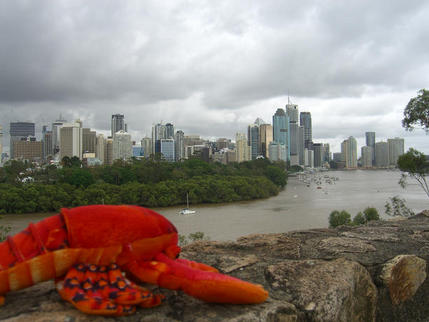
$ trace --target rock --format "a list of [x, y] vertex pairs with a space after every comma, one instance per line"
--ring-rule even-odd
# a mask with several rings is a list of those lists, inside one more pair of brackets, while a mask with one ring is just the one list
[[401, 221], [375, 221], [363, 226], [343, 226], [336, 229], [316, 229], [276, 234], [261, 234], [242, 237], [235, 242], [201, 241], [183, 247], [181, 257], [202, 262], [217, 268], [222, 272], [251, 282], [261, 284], [270, 292], [267, 302], [257, 305], [224, 305], [204, 303], [181, 292], [162, 289], [152, 285], [153, 292], [165, 294], [166, 298], [160, 306], [149, 309], [138, 309], [134, 315], [118, 318], [88, 316], [79, 312], [59, 297], [52, 281], [38, 284], [23, 290], [6, 294], [6, 304], [0, 308], [0, 321], [62, 321], [75, 322], [100, 321], [304, 321], [429, 321], [429, 282], [426, 278], [426, 263], [429, 259], [429, 214], [427, 211]]
[[375, 252], [376, 248], [370, 243], [364, 241], [360, 239], [345, 237], [331, 237], [321, 241], [318, 246], [319, 250], [334, 254], [345, 253], [358, 253]]
[[333, 261], [313, 260], [294, 260], [284, 261], [275, 265], [270, 265], [267, 269], [267, 278], [270, 282], [272, 289], [280, 291], [275, 294], [284, 294], [287, 300], [303, 311], [309, 320], [320, 321], [375, 321], [377, 290], [367, 270], [360, 264], [343, 259], [338, 259]]
[[386, 263], [382, 269], [381, 278], [386, 286], [388, 287], [391, 300], [394, 305], [397, 305], [413, 297], [417, 290], [426, 279], [426, 262], [425, 260], [413, 255], [399, 255]]

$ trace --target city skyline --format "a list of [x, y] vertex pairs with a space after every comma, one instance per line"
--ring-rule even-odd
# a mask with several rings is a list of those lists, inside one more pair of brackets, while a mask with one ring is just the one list
[[[429, 139], [422, 129], [407, 133], [401, 126], [402, 112], [411, 97], [415, 97], [419, 89], [428, 87], [429, 77], [427, 60], [428, 44], [424, 41], [428, 23], [429, 4], [423, 2], [381, 1], [351, 1], [347, 3], [313, 1], [302, 3], [284, 1], [254, 2], [219, 2], [195, 3], [191, 6], [181, 1], [157, 3], [126, 1], [107, 3], [77, 1], [72, 5], [63, 1], [32, 3], [7, 0], [0, 3], [0, 9], [8, 15], [0, 22], [4, 51], [0, 58], [0, 124], [3, 128], [5, 149], [9, 146], [8, 130], [10, 122], [21, 121], [49, 124], [61, 114], [70, 121], [80, 118], [86, 126], [106, 135], [110, 132], [109, 118], [118, 112], [125, 115], [130, 133], [137, 141], [150, 133], [152, 124], [164, 120], [175, 124], [187, 134], [200, 134], [203, 138], [218, 137], [234, 138], [237, 131], [242, 132], [258, 117], [268, 121], [277, 108], [284, 108], [290, 94], [291, 102], [312, 115], [313, 141], [329, 143], [333, 152], [340, 151], [341, 141], [350, 136], [356, 137], [358, 146], [365, 145], [365, 131], [377, 132], [377, 139], [404, 137], [406, 151], [411, 146], [429, 155]], [[40, 137], [42, 129], [38, 126], [36, 134]]]
[[[272, 117], [272, 123], [265, 121], [259, 117], [247, 127], [247, 134], [236, 131], [236, 140], [238, 135], [244, 135], [250, 152], [250, 159], [255, 159], [260, 156], [270, 158], [268, 149], [270, 142], [284, 144], [286, 155], [284, 160], [289, 159], [292, 165], [305, 163], [307, 146], [309, 150], [323, 149], [318, 154], [322, 159], [315, 162], [316, 166], [321, 166], [324, 159], [328, 160], [332, 158], [332, 153], [339, 153], [332, 150], [329, 143], [311, 140], [312, 124], [311, 112], [300, 112], [298, 105], [291, 104], [288, 98], [288, 104], [276, 110]], [[67, 151], [66, 155], [74, 155], [82, 157], [83, 151], [94, 153], [96, 149], [96, 142], [99, 135], [104, 140], [115, 142], [115, 134], [122, 136], [124, 134], [128, 137], [129, 145], [125, 150], [129, 149], [129, 153], [132, 153], [133, 146], [148, 147], [152, 154], [159, 152], [163, 153], [169, 161], [178, 161], [187, 153], [177, 152], [181, 155], [177, 159], [173, 150], [181, 151], [184, 147], [176, 146], [184, 143], [175, 143], [178, 135], [182, 137], [197, 137], [199, 142], [218, 142], [222, 140], [234, 142], [234, 139], [217, 138], [210, 140], [202, 138], [199, 134], [184, 133], [181, 129], [175, 128], [174, 124], [160, 122], [152, 125], [151, 137], [147, 136], [140, 138], [133, 138], [127, 131], [124, 114], [116, 114], [111, 116], [112, 119], [110, 132], [113, 136], [95, 132], [92, 128], [83, 127], [83, 122], [79, 119], [69, 122], [60, 115], [59, 119], [52, 122], [50, 131], [48, 125], [42, 125], [43, 133], [48, 130], [48, 141], [52, 140], [51, 147], [55, 146], [54, 141], [59, 140], [52, 134], [65, 130], [69, 131], [73, 127], [80, 128], [78, 142], [84, 141], [83, 146], [80, 142], [75, 148], [79, 146], [82, 151], [78, 152]], [[376, 132], [365, 132], [365, 143], [359, 146], [355, 137], [351, 136], [344, 139], [341, 144], [341, 154], [346, 153], [345, 158], [348, 159], [344, 144], [352, 139], [355, 153], [350, 162], [355, 162], [363, 156], [363, 148], [370, 145], [375, 158], [375, 146], [377, 142], [390, 145], [389, 141], [402, 140], [402, 146], [390, 159], [394, 160], [399, 155], [405, 152], [404, 138], [397, 137], [382, 139], [376, 137]], [[29, 141], [36, 141], [35, 133], [36, 123], [19, 122], [10, 124], [10, 131], [15, 133], [14, 141], [24, 138]], [[169, 152], [167, 157], [162, 142], [167, 143], [172, 138], [172, 146], [168, 148]], [[118, 153], [116, 158], [128, 158], [131, 154], [126, 157], [124, 153]], [[118, 132], [118, 123], [113, 121], [120, 118], [120, 129]], [[64, 151], [60, 148], [60, 160]], [[296, 130], [292, 131], [292, 127], [295, 123]], [[351, 163], [346, 167], [355, 168]], [[50, 151], [47, 145], [43, 149]], [[64, 128], [56, 129], [64, 124]], [[301, 139], [297, 137], [299, 131]], [[286, 135], [286, 139], [280, 136]], [[307, 142], [305, 131], [307, 132]], [[38, 139], [43, 141], [43, 137]], [[74, 149], [70, 145], [69, 149]], [[56, 153], [55, 149], [51, 152]], [[324, 152], [328, 154], [323, 156]], [[256, 130], [255, 134], [252, 129]]]

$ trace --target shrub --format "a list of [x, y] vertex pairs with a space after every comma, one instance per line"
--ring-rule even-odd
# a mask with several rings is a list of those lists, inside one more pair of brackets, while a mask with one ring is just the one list
[[378, 220], [380, 219], [379, 214], [376, 208], [371, 207], [367, 207], [363, 212], [365, 216], [365, 218], [367, 222], [373, 220]]
[[353, 219], [353, 225], [362, 225], [366, 223], [367, 221], [363, 213], [361, 212], [359, 212]]
[[340, 212], [337, 210], [333, 210], [335, 211], [332, 211], [329, 217], [329, 224], [331, 228], [334, 228], [341, 225], [347, 225], [351, 224], [351, 216], [347, 211], [343, 210]]

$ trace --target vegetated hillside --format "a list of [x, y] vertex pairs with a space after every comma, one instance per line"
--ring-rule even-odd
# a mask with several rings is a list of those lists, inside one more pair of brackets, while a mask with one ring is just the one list
[[197, 159], [192, 159], [182, 162], [172, 163], [153, 159], [133, 160], [129, 162], [117, 161], [111, 166], [82, 167], [78, 159], [72, 158], [73, 162], [66, 162], [61, 169], [51, 165], [41, 168], [32, 168], [30, 164], [16, 161], [12, 161], [0, 169], [0, 213], [23, 213], [56, 211], [62, 207], [72, 207], [93, 204], [132, 204], [150, 207], [159, 207], [185, 204], [187, 192], [191, 203], [216, 203], [265, 198], [276, 194], [287, 184], [287, 175], [284, 162], [274, 163], [264, 159], [226, 165], [218, 163], [210, 164]]

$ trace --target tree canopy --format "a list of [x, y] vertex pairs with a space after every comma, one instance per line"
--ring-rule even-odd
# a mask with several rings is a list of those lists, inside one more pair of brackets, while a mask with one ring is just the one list
[[[197, 159], [174, 163], [150, 159], [144, 160], [135, 159], [130, 162], [118, 161], [111, 166], [107, 165], [85, 168], [72, 158], [63, 158], [63, 168], [46, 166], [38, 170], [30, 169], [29, 165], [16, 161], [5, 165], [0, 171], [0, 213], [24, 213], [57, 211], [62, 207], [70, 207], [93, 204], [132, 204], [150, 207], [161, 207], [185, 204], [187, 192], [191, 203], [216, 203], [266, 198], [277, 194], [287, 181], [287, 174], [284, 163], [277, 163], [266, 160], [258, 160], [226, 165], [218, 163], [211, 164]], [[20, 176], [30, 176], [35, 180], [31, 183], [23, 183]]]
[[421, 89], [418, 96], [411, 98], [409, 102], [404, 110], [404, 118], [402, 121], [402, 126], [407, 130], [412, 131], [415, 126], [421, 127], [423, 129], [427, 132], [429, 131], [429, 91], [425, 89]]
[[429, 198], [429, 187], [427, 182], [426, 177], [429, 173], [429, 163], [423, 153], [416, 150], [411, 147], [408, 152], [400, 156], [399, 156], [397, 164], [399, 169], [404, 172], [399, 182], [399, 183], [404, 189], [406, 184], [407, 175], [415, 179], [423, 189]]

